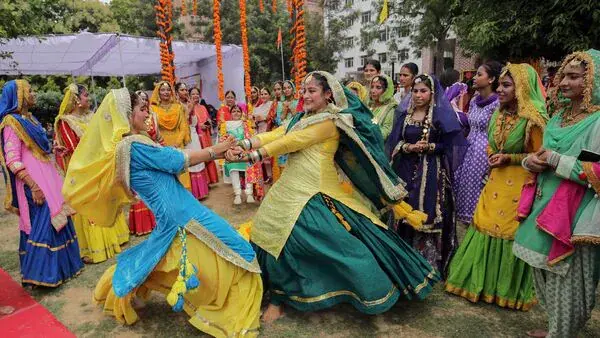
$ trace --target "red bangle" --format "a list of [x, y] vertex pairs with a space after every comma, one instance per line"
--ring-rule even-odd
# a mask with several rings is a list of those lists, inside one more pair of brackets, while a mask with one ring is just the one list
[[581, 171], [578, 176], [579, 179], [583, 181], [587, 180], [587, 174], [583, 171]]

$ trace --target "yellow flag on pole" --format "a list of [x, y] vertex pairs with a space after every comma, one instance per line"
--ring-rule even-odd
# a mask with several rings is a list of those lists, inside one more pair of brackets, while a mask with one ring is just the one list
[[383, 4], [379, 17], [379, 24], [382, 24], [388, 17], [388, 0], [383, 0]]

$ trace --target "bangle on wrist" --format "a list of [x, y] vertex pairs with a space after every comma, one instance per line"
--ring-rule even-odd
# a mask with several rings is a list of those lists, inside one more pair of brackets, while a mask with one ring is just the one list
[[249, 153], [248, 154], [249, 159], [253, 164], [262, 161], [262, 155], [260, 151], [259, 150], [255, 150]]
[[207, 148], [208, 153], [209, 151], [210, 158], [211, 160], [215, 160], [217, 158], [217, 154], [216, 153], [212, 147], [208, 147], [210, 148]]
[[238, 146], [245, 150], [251, 150], [252, 148], [252, 143], [250, 139], [243, 139], [238, 142]]
[[409, 149], [409, 145], [411, 144], [406, 143], [404, 144], [403, 144], [401, 148], [404, 153], [408, 153], [410, 152]]

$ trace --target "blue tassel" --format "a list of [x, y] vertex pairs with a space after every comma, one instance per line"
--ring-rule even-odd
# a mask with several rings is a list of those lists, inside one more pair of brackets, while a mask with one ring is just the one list
[[177, 312], [181, 312], [183, 309], [184, 303], [184, 299], [182, 295], [178, 295], [178, 299], [175, 305], [172, 307], [173, 311]]
[[187, 290], [191, 290], [196, 288], [198, 287], [200, 283], [196, 275], [192, 275], [186, 282], [186, 286]]

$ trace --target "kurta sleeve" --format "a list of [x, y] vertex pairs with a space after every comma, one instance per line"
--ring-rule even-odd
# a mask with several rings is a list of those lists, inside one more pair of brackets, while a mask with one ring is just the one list
[[10, 126], [6, 126], [3, 130], [4, 154], [6, 165], [9, 169], [9, 170], [15, 174], [24, 169], [25, 169], [21, 156], [21, 148], [23, 144], [14, 131]]
[[281, 126], [269, 132], [259, 134], [255, 136], [261, 143], [261, 146], [264, 146], [268, 144], [285, 135], [286, 127], [287, 126]]
[[529, 141], [525, 146], [524, 153], [516, 154], [509, 154], [511, 160], [511, 164], [521, 166], [522, 162], [530, 153], [534, 153], [542, 147], [543, 139], [543, 131], [541, 127], [535, 125], [530, 128], [528, 137]]
[[337, 135], [337, 128], [332, 120], [327, 120], [322, 122], [315, 124], [301, 130], [290, 132], [279, 138], [263, 146], [263, 149], [267, 152], [268, 156], [275, 156], [292, 153], [336, 136]]
[[381, 132], [384, 140], [385, 141], [391, 133], [393, 127], [395, 106], [394, 106], [390, 108], [392, 110], [387, 112], [383, 120], [380, 125]]
[[186, 155], [180, 150], [170, 147], [160, 147], [138, 143], [136, 142], [131, 145], [131, 159], [132, 167], [137, 166], [138, 168], [151, 169], [174, 174], [178, 174], [186, 168], [188, 160]]

